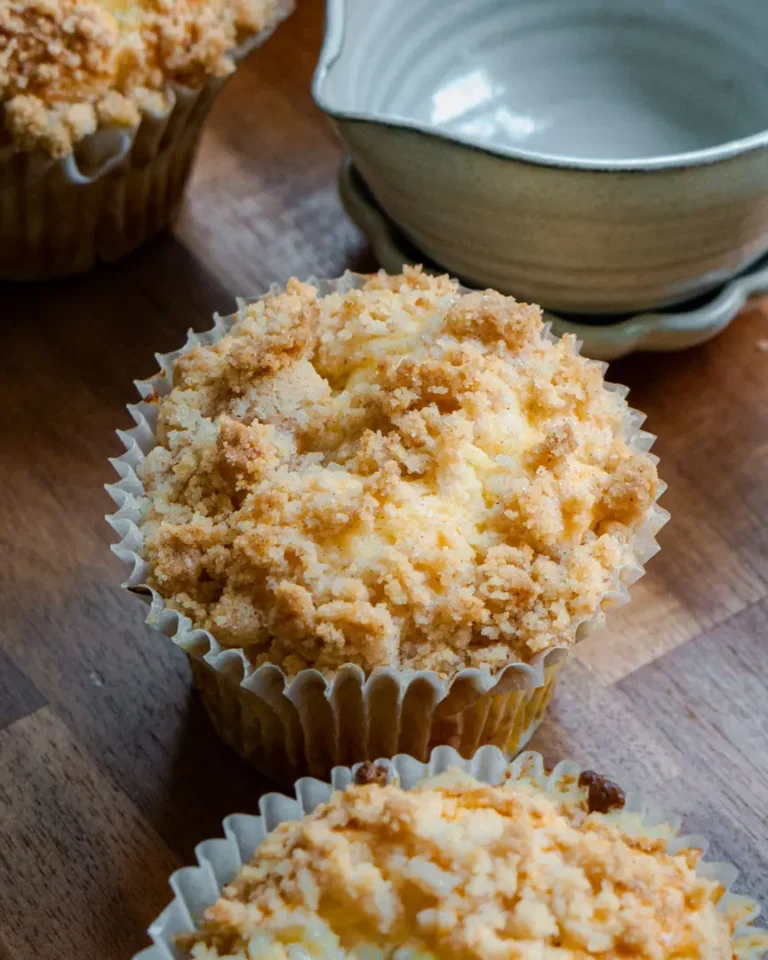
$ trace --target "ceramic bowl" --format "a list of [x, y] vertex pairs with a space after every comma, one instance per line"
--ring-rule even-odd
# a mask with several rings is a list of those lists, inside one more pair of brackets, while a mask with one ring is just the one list
[[[635, 352], [667, 352], [691, 348], [712, 339], [733, 321], [751, 296], [768, 294], [768, 255], [725, 283], [693, 300], [656, 310], [623, 315], [603, 315], [595, 317], [561, 314], [545, 310], [545, 317], [556, 335], [573, 334], [581, 343], [580, 353], [597, 360], [611, 361]], [[422, 265], [429, 273], [446, 273], [444, 268], [430, 260], [410, 242], [378, 204], [353, 164], [346, 158], [338, 170], [339, 193], [348, 215], [368, 238], [380, 265], [390, 274], [400, 273], [404, 265]]]
[[768, 249], [768, 5], [762, 0], [514, 0], [328, 0], [325, 39], [314, 81], [314, 99], [329, 116], [378, 202], [413, 242], [432, 259], [475, 285], [490, 286], [553, 309], [590, 314], [630, 312], [679, 302], [712, 289], [760, 258]]

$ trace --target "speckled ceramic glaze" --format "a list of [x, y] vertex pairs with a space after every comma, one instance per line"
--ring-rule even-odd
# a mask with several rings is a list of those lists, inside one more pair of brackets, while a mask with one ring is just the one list
[[588, 313], [627, 312], [681, 301], [719, 285], [768, 251], [768, 2], [759, 0], [531, 0], [328, 0], [326, 35], [313, 87], [317, 103], [330, 115], [376, 199], [419, 248], [450, 271], [477, 285], [488, 285], [554, 309]]
[[[581, 314], [569, 316], [546, 310], [545, 316], [557, 337], [570, 332], [582, 343], [580, 353], [597, 360], [611, 361], [637, 351], [663, 352], [680, 350], [699, 345], [713, 338], [731, 323], [751, 296], [768, 293], [768, 255], [723, 284], [694, 300], [657, 310], [634, 313], [630, 315], [590, 317]], [[445, 269], [430, 260], [411, 243], [377, 203], [352, 163], [346, 158], [339, 169], [339, 193], [348, 215], [368, 237], [381, 266], [389, 273], [400, 273], [404, 265], [420, 264], [431, 273], [444, 273]]]

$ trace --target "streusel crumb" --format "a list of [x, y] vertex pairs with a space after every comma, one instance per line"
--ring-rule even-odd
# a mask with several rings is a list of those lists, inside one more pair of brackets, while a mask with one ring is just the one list
[[663, 839], [652, 839], [599, 813], [587, 814], [583, 802], [554, 800], [530, 786], [513, 781], [494, 788], [465, 775], [447, 774], [412, 791], [378, 785], [350, 787], [301, 820], [278, 826], [210, 909], [197, 933], [180, 939], [180, 945], [195, 960], [287, 960], [294, 957], [321, 957], [332, 960], [586, 960], [594, 956], [608, 960], [732, 960], [735, 919], [715, 908], [722, 891], [717, 882], [695, 873], [699, 850], [685, 849], [669, 855]]
[[191, 87], [200, 87], [208, 76], [224, 76], [233, 69], [232, 51], [245, 37], [261, 30], [274, 16], [275, 0], [0, 0], [0, 101], [3, 105], [6, 129], [18, 149], [29, 150], [39, 145], [58, 158], [70, 152], [74, 144], [94, 130], [94, 121], [130, 126], [138, 123], [141, 108], [147, 106], [152, 95], [154, 107], [165, 105], [165, 88], [170, 80]]
[[492, 670], [574, 639], [574, 625], [596, 614], [620, 566], [633, 561], [633, 535], [649, 518], [658, 484], [655, 462], [626, 443], [627, 405], [619, 394], [605, 390], [599, 365], [577, 355], [573, 338], [546, 339], [539, 308], [490, 291], [462, 295], [452, 280], [411, 270], [399, 277], [372, 276], [360, 290], [318, 298], [316, 289], [292, 279], [285, 292], [242, 308], [230, 333], [212, 347], [195, 346], [175, 363], [173, 390], [159, 403], [158, 444], [140, 468], [147, 498], [143, 531], [152, 584], [168, 603], [227, 646], [244, 648], [253, 664], [279, 663], [289, 675], [309, 665], [330, 673], [347, 661], [369, 670], [385, 665], [434, 670], [443, 676], [468, 665]]

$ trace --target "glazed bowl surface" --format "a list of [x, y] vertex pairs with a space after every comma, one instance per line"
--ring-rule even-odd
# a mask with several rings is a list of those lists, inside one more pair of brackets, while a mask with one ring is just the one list
[[415, 244], [432, 259], [474, 284], [488, 285], [554, 309], [586, 313], [616, 313], [667, 305], [707, 291], [752, 263], [768, 249], [768, 4], [757, 0], [555, 0], [328, 0], [325, 39], [314, 81], [315, 100], [329, 116], [379, 203]]

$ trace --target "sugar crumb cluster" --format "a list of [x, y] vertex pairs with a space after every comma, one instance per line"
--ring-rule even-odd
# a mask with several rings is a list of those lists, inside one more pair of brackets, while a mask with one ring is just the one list
[[274, 16], [275, 0], [60, 0], [0, 0], [0, 99], [4, 117], [5, 137], [20, 151], [39, 147], [56, 157], [66, 156], [78, 142], [101, 126], [135, 126], [146, 108], [161, 113], [167, 106], [166, 92], [169, 82], [199, 88], [208, 76], [224, 76], [233, 69], [232, 50], [247, 36], [267, 25]]
[[490, 291], [462, 294], [454, 281], [412, 269], [400, 277], [373, 276], [359, 289], [318, 297], [316, 289], [292, 279], [284, 292], [242, 307], [230, 332], [211, 347], [198, 345], [177, 358], [172, 391], [159, 402], [157, 444], [139, 470], [147, 495], [142, 529], [152, 584], [172, 607], [212, 633], [222, 645], [244, 649], [253, 666], [276, 662], [289, 675], [311, 665], [330, 675], [343, 663], [434, 670], [443, 676], [468, 665], [490, 670], [572, 641], [575, 625], [596, 614], [620, 567], [633, 562], [633, 536], [649, 517], [659, 483], [653, 459], [627, 445], [627, 405], [619, 394], [605, 390], [600, 366], [577, 355], [573, 340], [546, 338], [539, 309]]
[[496, 788], [454, 771], [410, 791], [378, 784], [350, 787], [300, 821], [284, 823], [270, 835], [206, 914], [198, 932], [181, 938], [180, 945], [195, 960], [280, 960], [305, 955], [364, 960], [495, 960], [585, 960], [590, 957], [620, 957], [653, 960], [686, 957], [696, 960], [732, 960], [735, 919], [717, 911], [718, 883], [695, 873], [699, 850], [685, 849], [669, 855], [662, 839], [652, 839], [605, 815], [588, 813], [585, 792], [576, 790], [569, 798], [545, 795], [526, 782], [509, 781]]

